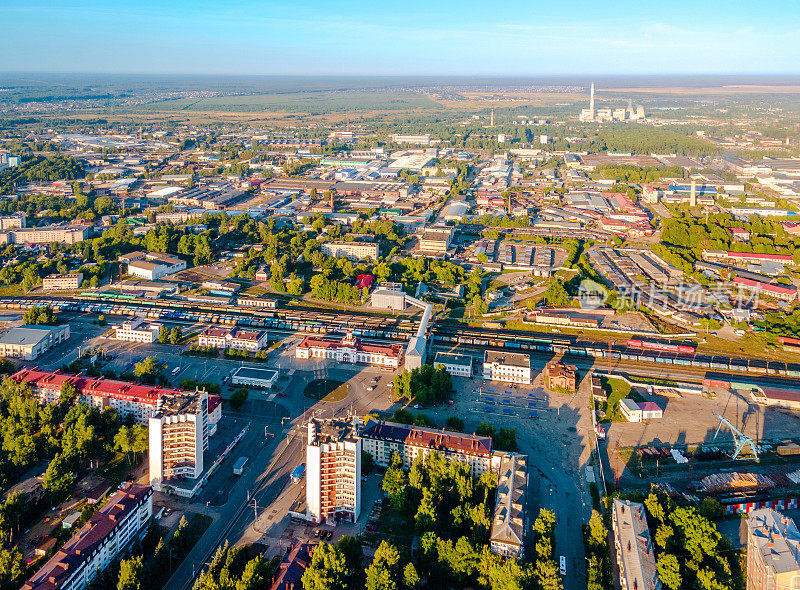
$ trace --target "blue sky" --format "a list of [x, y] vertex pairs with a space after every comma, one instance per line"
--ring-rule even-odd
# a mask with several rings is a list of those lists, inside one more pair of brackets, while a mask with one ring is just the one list
[[800, 2], [773, 0], [755, 1], [680, 0], [666, 1], [476, 1], [362, 0], [270, 2], [242, 0], [80, 1], [0, 0], [0, 71], [225, 74], [398, 74], [515, 75], [751, 73], [800, 73]]

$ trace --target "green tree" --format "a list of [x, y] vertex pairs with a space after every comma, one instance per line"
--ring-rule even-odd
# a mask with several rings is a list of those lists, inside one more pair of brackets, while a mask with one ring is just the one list
[[71, 406], [75, 403], [78, 393], [76, 386], [70, 381], [66, 381], [61, 385], [59, 403], [64, 408]]
[[562, 283], [557, 278], [553, 277], [549, 279], [548, 284], [543, 296], [548, 306], [561, 307], [569, 305], [570, 299]]
[[366, 571], [366, 590], [397, 590], [400, 586], [399, 582], [400, 574], [400, 558], [398, 549], [384, 540], [380, 544], [376, 551], [372, 562]]
[[681, 590], [682, 586], [682, 580], [680, 564], [678, 559], [674, 554], [662, 553], [657, 560], [657, 571], [662, 584], [671, 590]]
[[245, 388], [239, 388], [234, 391], [229, 400], [232, 408], [238, 410], [242, 407], [249, 396], [249, 390]]
[[159, 361], [156, 357], [149, 356], [134, 365], [134, 375], [138, 378], [146, 382], [154, 383], [156, 379], [162, 371], [166, 369], [166, 364]]
[[50, 462], [43, 477], [42, 483], [43, 487], [48, 493], [54, 503], [64, 497], [71, 490], [75, 477], [75, 473], [71, 470], [68, 459], [62, 453], [58, 453]]
[[176, 345], [179, 344], [182, 338], [182, 332], [180, 327], [176, 326], [170, 331], [169, 338], [170, 344]]
[[405, 498], [406, 478], [400, 466], [392, 466], [386, 470], [382, 484], [382, 488], [389, 496], [393, 507], [398, 511], [403, 509], [405, 502]]
[[148, 448], [148, 429], [143, 425], [134, 425], [129, 427], [122, 425], [114, 436], [114, 449], [127, 455], [130, 464], [132, 465], [134, 457], [138, 454], [147, 452]]
[[592, 510], [592, 512], [589, 523], [590, 540], [595, 546], [602, 547], [606, 545], [607, 539], [607, 531], [602, 519], [602, 515], [596, 510]]
[[462, 432], [464, 428], [464, 423], [462, 419], [456, 416], [449, 416], [446, 421], [445, 429], [457, 432]]
[[413, 564], [409, 562], [405, 567], [403, 573], [403, 585], [405, 589], [411, 590], [417, 587], [420, 582], [420, 578], [418, 573], [416, 569]]
[[349, 582], [354, 572], [348, 566], [346, 556], [342, 550], [334, 544], [320, 543], [315, 549], [310, 563], [302, 577], [303, 590], [348, 590]]
[[0, 550], [0, 589], [5, 590], [15, 590], [21, 587], [23, 581], [23, 577], [27, 571], [25, 559], [16, 547], [11, 549], [4, 549]]
[[143, 558], [140, 554], [140, 556], [123, 559], [120, 563], [120, 567], [116, 589], [119, 590], [140, 590], [142, 585], [144, 573]]
[[165, 344], [168, 342], [170, 333], [166, 325], [162, 325], [159, 330], [158, 340], [160, 344]]

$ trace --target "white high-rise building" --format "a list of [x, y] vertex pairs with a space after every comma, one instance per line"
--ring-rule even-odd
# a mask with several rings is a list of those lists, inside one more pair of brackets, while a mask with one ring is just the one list
[[312, 418], [307, 425], [306, 468], [306, 492], [307, 518], [318, 523], [328, 519], [339, 518], [355, 522], [359, 517], [361, 506], [361, 462], [362, 442], [358, 432], [358, 422], [338, 419], [328, 420], [320, 420]]
[[149, 420], [149, 461], [150, 483], [154, 490], [162, 491], [170, 478], [183, 478], [194, 479], [202, 474], [204, 466], [204, 453], [208, 448], [209, 429], [208, 408], [208, 394], [204, 390], [160, 399], [158, 411]]

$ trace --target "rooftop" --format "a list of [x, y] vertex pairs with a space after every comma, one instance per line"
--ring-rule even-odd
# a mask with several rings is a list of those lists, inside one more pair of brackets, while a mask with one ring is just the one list
[[500, 461], [498, 485], [496, 492], [496, 505], [492, 524], [490, 541], [522, 546], [525, 538], [525, 505], [528, 480], [527, 457], [523, 455], [503, 454]]
[[472, 357], [467, 355], [463, 355], [455, 353], [437, 352], [435, 356], [434, 365], [439, 364], [445, 364], [463, 366], [472, 366]]
[[24, 368], [11, 376], [14, 380], [27, 383], [34, 387], [59, 391], [64, 383], [69, 382], [74, 384], [79, 393], [86, 395], [92, 395], [129, 400], [155, 405], [160, 398], [164, 396], [180, 395], [183, 391], [176, 389], [157, 387], [101, 378], [95, 379], [73, 374], [41, 371], [35, 368]]
[[530, 358], [529, 354], [504, 352], [486, 350], [483, 363], [488, 364], [496, 363], [502, 365], [530, 368]]
[[800, 533], [794, 521], [774, 510], [767, 508], [753, 510], [747, 520], [749, 544], [753, 544], [760, 554], [765, 566], [774, 570], [775, 574], [800, 571]]
[[278, 372], [272, 369], [252, 367], [245, 367], [243, 366], [236, 369], [234, 375], [248, 379], [259, 379], [270, 380], [277, 376]]
[[614, 526], [614, 532], [618, 549], [618, 558], [621, 562], [622, 566], [620, 575], [626, 577], [626, 587], [630, 589], [637, 588], [641, 590], [653, 590], [661, 587], [657, 574], [653, 543], [650, 536], [643, 504], [624, 500], [615, 499], [612, 506]]
[[10, 328], [0, 333], [0, 344], [26, 346], [34, 346], [39, 343], [42, 339], [47, 337], [52, 332], [60, 329], [63, 327], [56, 326], [52, 327], [48, 326], [40, 326], [28, 325], [23, 327], [16, 327]]
[[161, 399], [161, 406], [155, 416], [157, 418], [164, 416], [187, 414], [196, 414], [200, 412], [202, 400], [208, 397], [206, 393], [195, 392], [191, 393], [188, 392], [167, 397]]

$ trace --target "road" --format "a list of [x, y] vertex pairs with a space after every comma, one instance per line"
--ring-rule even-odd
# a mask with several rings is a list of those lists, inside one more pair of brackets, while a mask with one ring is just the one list
[[[323, 361], [315, 363], [303, 363], [303, 370], [297, 372], [285, 391], [286, 398], [280, 402], [291, 408], [293, 420], [275, 432], [274, 439], [261, 441], [262, 449], [248, 462], [249, 466], [230, 489], [226, 502], [218, 508], [219, 515], [173, 575], [165, 587], [179, 589], [188, 588], [219, 546], [227, 540], [232, 546], [252, 530], [254, 519], [253, 499], [255, 499], [260, 523], [271, 521], [275, 515], [268, 509], [286, 489], [291, 473], [295, 466], [305, 461], [305, 420], [311, 413], [327, 417], [342, 415], [351, 410], [360, 415], [379, 409], [386, 409], [390, 404], [385, 383], [393, 377], [391, 373], [371, 367], [344, 369], [326, 367]], [[348, 397], [338, 402], [313, 402], [303, 396], [304, 385], [311, 379], [321, 377], [348, 382], [352, 385]], [[379, 386], [371, 392], [366, 389], [374, 376], [379, 376]], [[213, 477], [208, 495], [217, 496]], [[253, 449], [253, 443], [247, 446], [240, 442], [241, 449]], [[220, 469], [230, 468], [226, 463]], [[258, 440], [258, 432], [252, 438]]]

